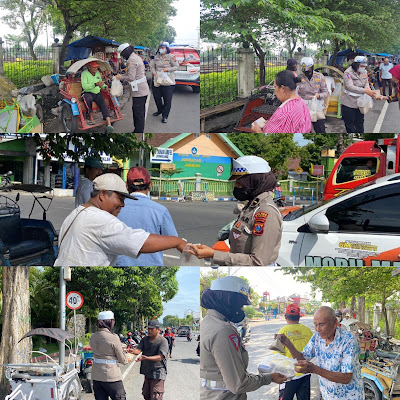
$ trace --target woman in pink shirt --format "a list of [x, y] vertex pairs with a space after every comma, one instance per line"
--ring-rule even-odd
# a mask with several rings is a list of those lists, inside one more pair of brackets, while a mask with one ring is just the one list
[[296, 78], [292, 72], [288, 70], [285, 70], [278, 73], [275, 77], [274, 87], [276, 96], [282, 103], [279, 107], [265, 124], [262, 129], [257, 123], [253, 123], [252, 127], [252, 131], [258, 133], [307, 133], [311, 132], [311, 120], [310, 113], [306, 104], [296, 93]]

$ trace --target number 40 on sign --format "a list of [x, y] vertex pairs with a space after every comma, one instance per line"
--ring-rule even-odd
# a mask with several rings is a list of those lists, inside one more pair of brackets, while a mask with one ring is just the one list
[[84, 302], [83, 296], [78, 292], [72, 291], [73, 292], [69, 292], [66, 296], [66, 303], [67, 307], [73, 310], [77, 310], [77, 309], [81, 308]]

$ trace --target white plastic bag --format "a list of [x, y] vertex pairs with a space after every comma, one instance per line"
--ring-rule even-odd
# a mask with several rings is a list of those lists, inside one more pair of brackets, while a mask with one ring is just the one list
[[34, 96], [30, 94], [29, 95], [23, 96], [21, 100], [19, 102], [23, 115], [30, 117], [32, 117], [36, 115], [36, 100]]
[[373, 100], [370, 96], [365, 93], [357, 99], [357, 106], [359, 107], [360, 111], [362, 114], [366, 114], [369, 110], [373, 108]]
[[258, 371], [261, 373], [271, 373], [276, 372], [286, 376], [288, 380], [292, 378], [297, 374], [294, 367], [295, 359], [289, 358], [279, 353], [275, 353], [268, 356], [261, 361], [258, 366]]
[[111, 96], [115, 97], [119, 97], [123, 95], [123, 87], [121, 82], [114, 76], [112, 82], [110, 92]]
[[159, 71], [161, 72], [158, 72], [157, 81], [158, 84], [162, 86], [169, 86], [173, 84], [173, 82], [170, 77], [169, 77], [167, 72], [163, 71]]
[[311, 122], [316, 122], [318, 119], [318, 101], [316, 97], [315, 96], [308, 102], [308, 106], [310, 113], [311, 118]]

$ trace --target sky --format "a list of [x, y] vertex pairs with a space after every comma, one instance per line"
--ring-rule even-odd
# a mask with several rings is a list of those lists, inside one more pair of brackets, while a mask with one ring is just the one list
[[[177, 9], [177, 15], [171, 18], [169, 24], [175, 28], [177, 35], [175, 39], [175, 43], [180, 44], [188, 44], [196, 47], [199, 46], [200, 15], [200, 0], [176, 0], [171, 4]], [[23, 31], [20, 28], [13, 30], [7, 25], [0, 21], [0, 37], [4, 38], [6, 34], [19, 34]], [[46, 45], [47, 41], [46, 33], [44, 31], [40, 36], [37, 44]], [[49, 37], [49, 46], [52, 42], [52, 31], [50, 28]], [[4, 15], [4, 11], [0, 10], [0, 17]]]
[[[299, 294], [304, 297], [312, 299], [311, 292], [311, 284], [297, 282], [292, 275], [284, 275], [282, 271], [274, 267], [231, 267], [230, 271], [231, 275], [238, 276], [242, 276], [248, 279], [250, 285], [253, 290], [261, 296], [264, 291], [269, 291], [271, 300], [275, 299], [278, 297], [289, 296], [293, 294]], [[220, 272], [228, 273], [228, 267], [219, 267]], [[209, 268], [202, 268], [201, 271], [204, 274], [212, 270]], [[316, 292], [316, 300], [321, 300], [321, 292]]]
[[[200, 313], [200, 267], [181, 267], [177, 273], [176, 277], [178, 281], [179, 287], [177, 295], [170, 301], [163, 304], [164, 308], [164, 313], [158, 318], [160, 322], [167, 315], [176, 315], [180, 318], [184, 318], [185, 314], [185, 311], [191, 310], [196, 313]], [[192, 313], [190, 311], [186, 314]]]

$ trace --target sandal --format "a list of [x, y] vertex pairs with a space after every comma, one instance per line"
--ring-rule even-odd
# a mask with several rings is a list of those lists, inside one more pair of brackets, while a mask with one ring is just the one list
[[87, 121], [87, 124], [90, 125], [95, 125], [95, 121]]
[[106, 129], [106, 133], [111, 134], [109, 133], [113, 133], [114, 129], [111, 125], [108, 125]]

